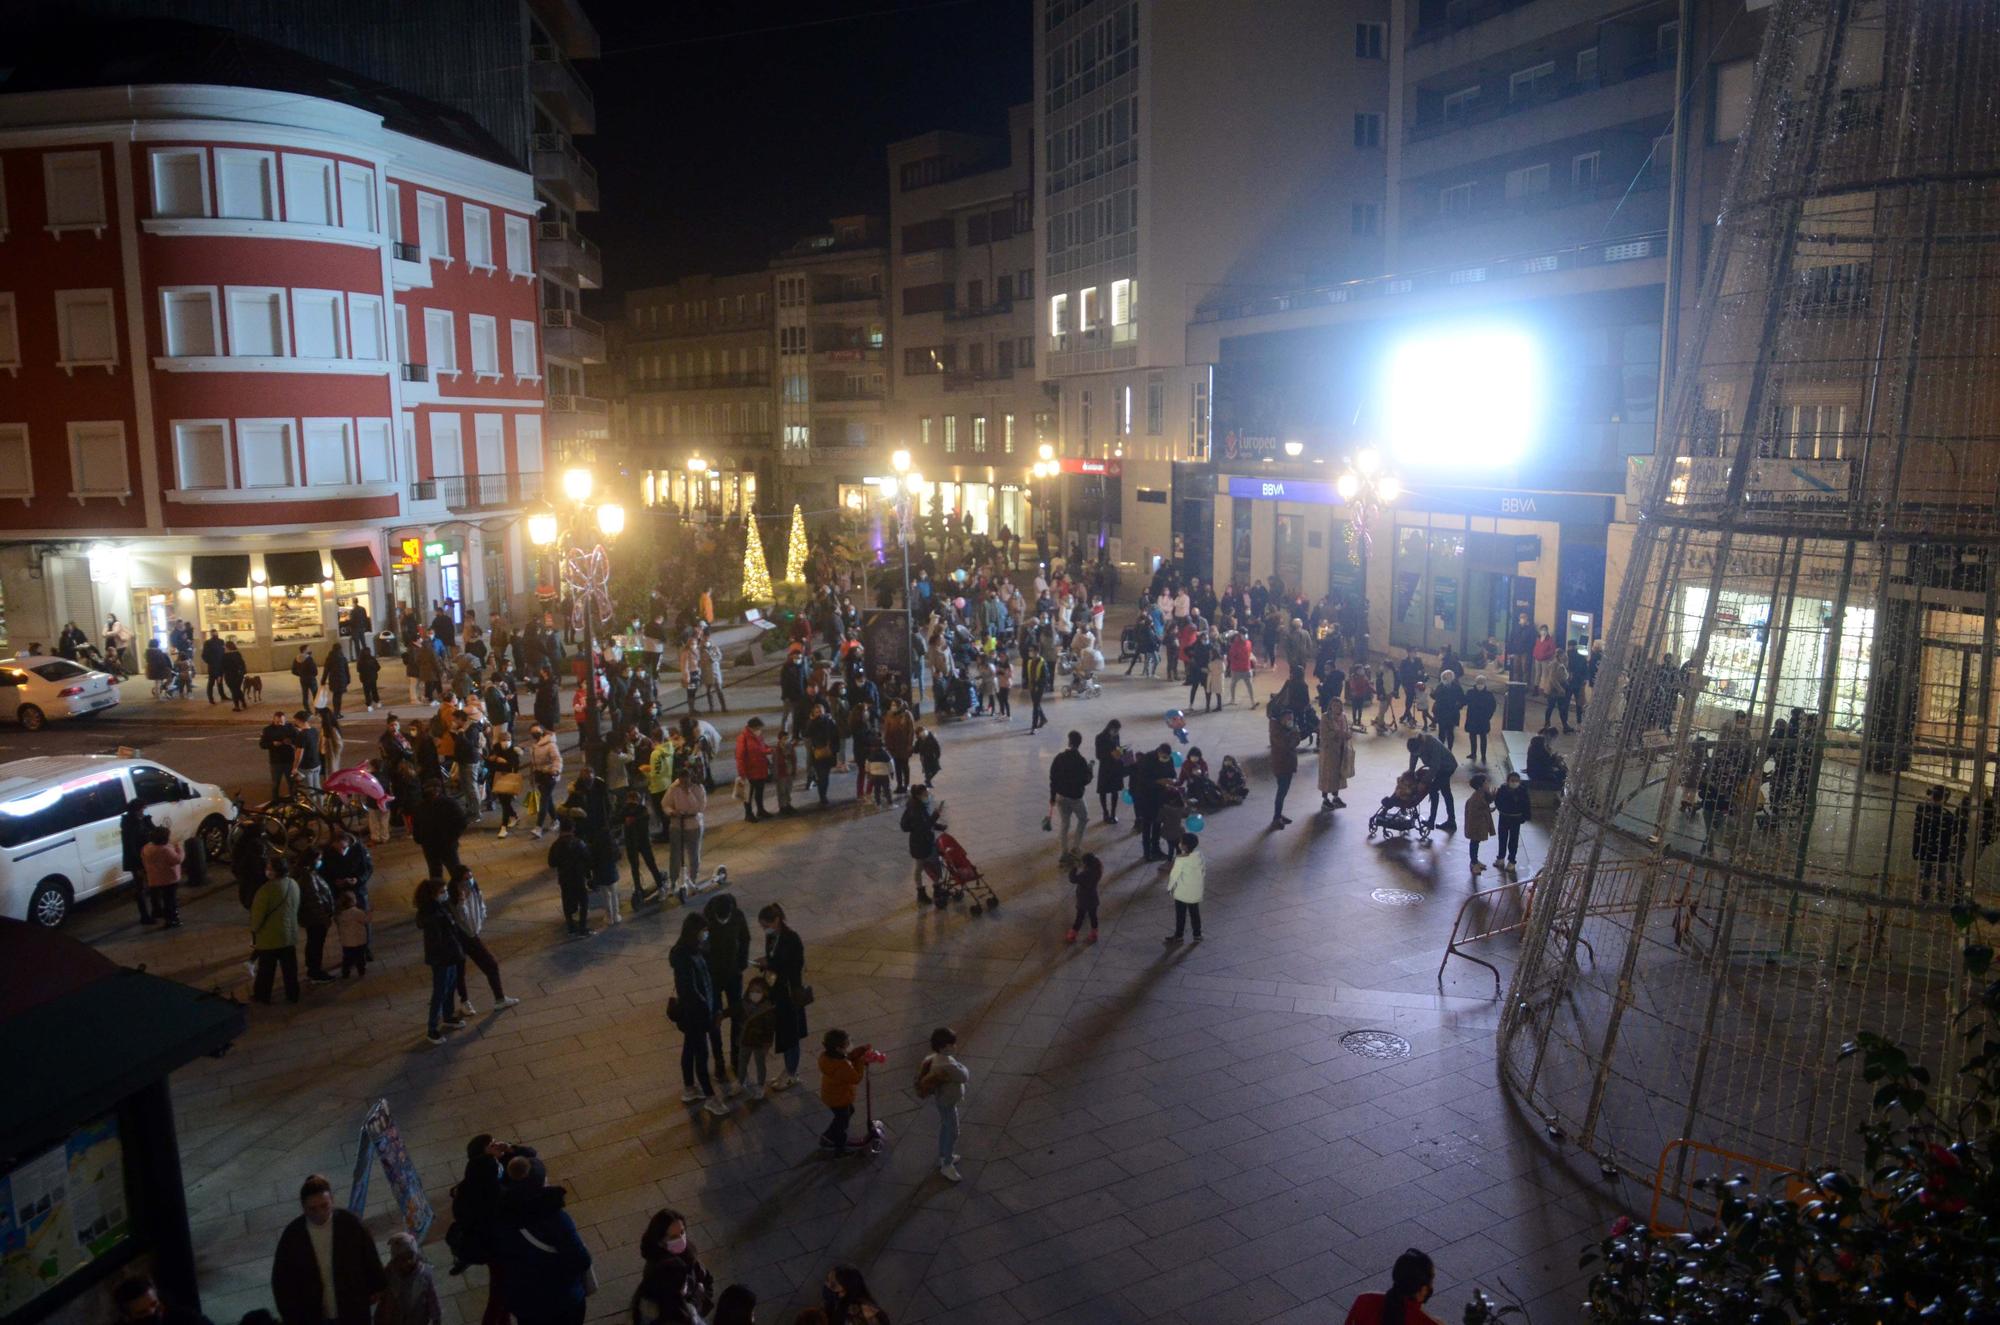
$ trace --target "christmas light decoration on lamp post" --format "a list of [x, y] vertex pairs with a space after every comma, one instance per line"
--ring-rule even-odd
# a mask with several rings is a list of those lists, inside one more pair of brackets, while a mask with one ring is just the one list
[[584, 729], [581, 743], [586, 760], [602, 775], [605, 770], [606, 747], [600, 730], [598, 698], [598, 660], [594, 637], [595, 626], [610, 623], [612, 609], [609, 588], [609, 557], [604, 543], [593, 537], [593, 529], [605, 539], [614, 539], [625, 527], [625, 509], [616, 502], [591, 502], [595, 479], [587, 468], [571, 468], [563, 473], [561, 509], [531, 513], [527, 522], [530, 541], [556, 558], [561, 584], [569, 590], [571, 622], [581, 628], [584, 660]]
[[1397, 476], [1382, 471], [1379, 453], [1373, 447], [1365, 447], [1350, 458], [1347, 468], [1336, 478], [1336, 492], [1352, 511], [1352, 518], [1344, 529], [1350, 555], [1358, 566], [1360, 581], [1360, 612], [1362, 623], [1362, 649], [1366, 648], [1369, 621], [1368, 600], [1368, 557], [1372, 547], [1371, 524], [1400, 498], [1401, 484]]

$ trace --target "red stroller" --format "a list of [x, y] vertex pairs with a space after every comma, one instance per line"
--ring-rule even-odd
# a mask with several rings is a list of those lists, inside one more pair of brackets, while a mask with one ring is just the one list
[[936, 840], [937, 858], [925, 866], [932, 883], [932, 894], [935, 906], [942, 910], [955, 898], [968, 899], [970, 913], [977, 915], [987, 909], [998, 909], [999, 900], [990, 885], [959, 843], [949, 833], [939, 832]]

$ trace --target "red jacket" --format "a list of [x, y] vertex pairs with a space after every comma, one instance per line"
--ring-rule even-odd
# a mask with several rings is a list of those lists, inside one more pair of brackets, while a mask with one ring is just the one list
[[737, 737], [735, 747], [736, 764], [738, 775], [753, 782], [768, 779], [770, 775], [769, 749], [755, 730], [747, 727]]
[[1538, 639], [1532, 650], [1532, 656], [1535, 661], [1542, 662], [1550, 661], [1556, 656], [1557, 646], [1553, 636], [1545, 636]]
[[1239, 635], [1229, 646], [1227, 657], [1227, 669], [1232, 674], [1246, 675], [1254, 672], [1254, 656], [1251, 642], [1247, 635]]

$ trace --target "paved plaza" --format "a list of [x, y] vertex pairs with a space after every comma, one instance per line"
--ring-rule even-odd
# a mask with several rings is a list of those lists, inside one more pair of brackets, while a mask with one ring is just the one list
[[[1172, 905], [1127, 823], [1091, 826], [1087, 845], [1106, 861], [1102, 942], [1064, 946], [1071, 893], [1042, 822], [1048, 766], [1065, 732], [1123, 718], [1129, 742], [1167, 738], [1162, 714], [1186, 695], [1162, 682], [1114, 676], [1098, 700], [1053, 702], [1048, 730], [973, 718], [942, 727], [945, 818], [1004, 898], [991, 915], [915, 907], [898, 812], [845, 803], [753, 828], [719, 786], [705, 852], [747, 909], [782, 900], [807, 949], [812, 1039], [836, 1024], [887, 1052], [873, 1095], [889, 1141], [881, 1156], [827, 1160], [814, 1147], [825, 1121], [809, 1056], [804, 1087], [712, 1117], [679, 1102], [678, 1037], [664, 1015], [679, 908], [652, 908], [586, 940], [566, 941], [542, 842], [474, 829], [464, 847], [492, 907], [487, 936], [521, 1005], [496, 1014], [476, 974], [477, 1019], [440, 1049], [421, 1041], [428, 980], [409, 906], [419, 864], [403, 840], [378, 852], [376, 963], [365, 978], [307, 990], [301, 1006], [250, 1007], [249, 1031], [225, 1058], [188, 1066], [173, 1081], [206, 1312], [220, 1323], [267, 1304], [270, 1255], [304, 1173], [327, 1172], [344, 1199], [362, 1115], [386, 1098], [440, 1215], [430, 1249], [451, 1321], [478, 1319], [485, 1272], [445, 1279], [442, 1228], [467, 1137], [484, 1130], [538, 1147], [599, 1263], [591, 1320], [621, 1318], [637, 1277], [639, 1234], [652, 1210], [678, 1207], [717, 1280], [752, 1285], [764, 1320], [787, 1321], [835, 1261], [858, 1263], [897, 1321], [1335, 1322], [1406, 1246], [1428, 1249], [1440, 1268], [1435, 1315], [1454, 1321], [1474, 1284], [1515, 1294], [1539, 1324], [1576, 1319], [1578, 1249], [1623, 1210], [1645, 1208], [1646, 1180], [1606, 1180], [1520, 1115], [1497, 1085], [1492, 1038], [1499, 1006], [1489, 972], [1455, 960], [1436, 986], [1446, 936], [1471, 889], [1462, 839], [1370, 841], [1366, 816], [1406, 759], [1399, 739], [1362, 736], [1348, 809], [1322, 817], [1305, 753], [1286, 831], [1271, 832], [1262, 712], [1190, 715], [1191, 736], [1210, 758], [1251, 756], [1252, 801], [1208, 816], [1204, 943], [1167, 947]], [[72, 929], [116, 958], [199, 986], [247, 996], [245, 916], [227, 883], [186, 904], [182, 931], [143, 932], [122, 900], [85, 908]], [[959, 1186], [935, 1174], [935, 1113], [909, 1089], [910, 1073], [937, 1024], [956, 1027], [971, 1079]], [[1341, 1037], [1372, 1029], [1409, 1043], [1402, 1058], [1353, 1053]], [[398, 1226], [379, 1173], [366, 1212], [379, 1238]], [[774, 703], [770, 689], [738, 688], [725, 740], [750, 706]], [[1538, 823], [1523, 844], [1523, 877], [1546, 840]]]

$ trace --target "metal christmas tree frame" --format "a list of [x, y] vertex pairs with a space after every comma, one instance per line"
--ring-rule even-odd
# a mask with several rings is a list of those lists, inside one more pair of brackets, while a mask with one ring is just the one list
[[1519, 1097], [1588, 1150], [1634, 1174], [1664, 1169], [1669, 1193], [1717, 1163], [1688, 1161], [1681, 1139], [1779, 1167], [1851, 1155], [1869, 1101], [1857, 1071], [1836, 1061], [1841, 1044], [1862, 1028], [1890, 1034], [1949, 1079], [1957, 1044], [1950, 1014], [1962, 1001], [1953, 897], [1995, 902], [1996, 606], [2000, 500], [2000, 5], [1964, 0], [1779, 0], [1759, 62], [1751, 115], [1709, 249], [1695, 325], [1680, 366], [1582, 746], [1577, 754], [1502, 1025], [1502, 1072]]

